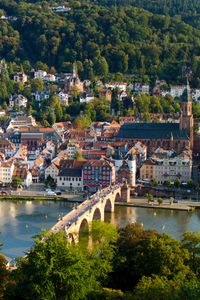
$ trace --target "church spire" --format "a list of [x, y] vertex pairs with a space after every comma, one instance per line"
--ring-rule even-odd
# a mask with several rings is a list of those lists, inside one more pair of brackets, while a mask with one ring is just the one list
[[191, 91], [188, 78], [187, 76], [187, 83], [186, 88], [183, 93], [181, 97], [181, 102], [191, 102], [192, 100], [191, 95]]

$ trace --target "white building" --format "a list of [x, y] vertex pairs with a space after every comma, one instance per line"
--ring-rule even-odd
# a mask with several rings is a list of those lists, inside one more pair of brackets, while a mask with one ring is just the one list
[[50, 93], [46, 91], [47, 92], [43, 92], [35, 91], [37, 92], [32, 93], [33, 98], [34, 96], [35, 101], [40, 102], [43, 100], [49, 99], [50, 95]]
[[26, 74], [22, 72], [19, 72], [15, 74], [14, 77], [14, 82], [19, 83], [19, 82], [23, 83], [23, 84], [27, 82], [27, 75]]
[[66, 106], [70, 105], [69, 104], [69, 95], [66, 93], [62, 91], [61, 90], [58, 94], [58, 97], [60, 101], [61, 105]]
[[118, 183], [119, 182], [122, 183], [124, 179], [127, 180], [128, 184], [133, 187], [135, 187], [136, 183], [136, 169], [137, 171], [136, 164], [136, 156], [131, 153], [127, 155], [127, 159], [123, 160], [115, 160], [116, 179]]
[[15, 106], [24, 107], [26, 108], [28, 103], [28, 102], [27, 98], [20, 94], [19, 95], [13, 96], [11, 95], [9, 98], [9, 107], [12, 108]]
[[182, 182], [187, 182], [191, 179], [192, 169], [192, 158], [190, 150], [184, 151], [178, 155], [171, 151], [167, 151], [163, 150], [162, 153], [156, 153], [152, 158], [152, 159], [145, 162], [140, 169], [140, 179], [150, 179], [155, 178], [158, 182], [162, 184], [166, 181], [174, 182], [178, 178]]
[[43, 78], [44, 81], [49, 82], [55, 82], [56, 80], [56, 76], [52, 74], [46, 74]]
[[62, 189], [69, 190], [73, 190], [82, 191], [83, 189], [83, 185], [82, 170], [81, 168], [77, 169], [73, 168], [65, 168], [58, 174], [57, 179], [57, 187]]
[[56, 180], [59, 173], [59, 164], [55, 161], [56, 162], [52, 162], [45, 170], [45, 179], [49, 178], [47, 177], [49, 176], [55, 180]]
[[94, 100], [94, 96], [92, 94], [86, 93], [85, 92], [81, 94], [80, 97], [80, 103], [88, 103]]
[[47, 72], [43, 70], [38, 70], [34, 72], [34, 78], [39, 78], [43, 79], [47, 74]]
[[121, 91], [118, 95], [118, 99], [121, 101], [123, 101], [127, 96], [127, 95], [126, 91]]
[[182, 96], [182, 95], [184, 91], [187, 87], [186, 85], [172, 85], [170, 88], [170, 93], [169, 93], [173, 98]]
[[192, 92], [192, 99], [195, 101], [200, 103], [200, 89], [193, 89]]
[[118, 88], [120, 92], [121, 91], [126, 91], [127, 87], [127, 83], [125, 82], [108, 82], [110, 83], [106, 83], [105, 86], [107, 88], [109, 88], [113, 90], [114, 89]]
[[7, 184], [12, 182], [12, 178], [14, 170], [14, 164], [12, 160], [7, 160], [9, 161], [0, 162], [0, 182], [4, 183], [2, 184]]
[[69, 159], [73, 159], [75, 155], [75, 154], [79, 149], [78, 145], [72, 143], [68, 143], [66, 151], [67, 151], [68, 157]]
[[59, 13], [62, 12], [68, 12], [72, 9], [69, 7], [67, 7], [63, 5], [63, 6], [52, 7], [52, 9], [51, 7], [52, 11]]
[[46, 146], [46, 147], [51, 153], [51, 158], [52, 160], [55, 156], [56, 148], [55, 144], [51, 141], [47, 141]]
[[144, 94], [149, 94], [150, 87], [149, 86], [149, 85], [141, 83], [135, 83], [133, 87], [133, 91], [136, 93], [141, 94], [139, 93]]

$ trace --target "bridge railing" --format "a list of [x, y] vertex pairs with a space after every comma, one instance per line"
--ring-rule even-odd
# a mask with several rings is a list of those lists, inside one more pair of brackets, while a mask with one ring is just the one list
[[95, 205], [100, 201], [101, 201], [111, 193], [112, 193], [118, 189], [121, 188], [121, 184], [115, 184], [117, 185], [107, 187], [103, 189], [98, 191], [88, 199], [86, 200], [71, 211], [67, 214], [53, 226], [51, 230], [55, 232], [66, 229], [67, 230], [75, 223], [77, 222], [79, 218], [91, 209]]

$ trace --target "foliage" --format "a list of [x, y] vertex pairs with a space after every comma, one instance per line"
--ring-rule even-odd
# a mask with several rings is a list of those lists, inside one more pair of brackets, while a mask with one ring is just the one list
[[12, 181], [12, 183], [13, 185], [18, 187], [22, 186], [22, 179], [19, 177], [14, 177]]
[[143, 277], [136, 287], [134, 293], [132, 300], [164, 300], [162, 299], [169, 300], [183, 299], [186, 300], [199, 299], [200, 293], [200, 287], [199, 283], [195, 278], [191, 278], [187, 279], [183, 274], [182, 276], [178, 275], [175, 279], [171, 280], [164, 276], [160, 276], [154, 275], [151, 277]]
[[165, 234], [159, 234], [155, 231], [145, 229], [139, 224], [129, 224], [125, 227], [118, 230], [112, 225], [96, 221], [92, 223], [89, 247], [73, 245], [69, 245], [63, 232], [55, 234], [48, 232], [43, 232], [36, 237], [34, 246], [27, 255], [19, 260], [17, 264], [18, 268], [11, 273], [7, 272], [4, 258], [0, 256], [0, 299], [12, 300], [17, 299], [46, 299], [73, 300], [77, 299], [100, 300], [106, 299], [111, 300], [175, 300], [179, 299], [196, 300], [200, 298], [200, 283], [199, 278], [200, 262], [199, 258], [200, 246], [200, 234], [191, 232], [185, 233], [181, 242]]
[[[59, 71], [66, 71], [68, 64], [76, 61], [82, 78], [87, 78], [92, 80], [96, 77], [105, 77], [109, 73], [135, 74], [137, 79], [155, 78], [157, 75], [171, 82], [181, 80], [183, 66], [186, 65], [190, 67], [195, 75], [196, 81], [200, 77], [198, 61], [194, 63], [194, 58], [198, 53], [200, 32], [177, 18], [153, 14], [139, 8], [128, 6], [119, 6], [118, 10], [111, 6], [103, 6], [106, 0], [96, 3], [87, 3], [83, 1], [76, 6], [71, 2], [72, 10], [65, 15], [54, 13], [45, 2], [37, 3], [30, 3], [23, 1], [19, 3], [15, 0], [9, 1], [1, 0], [0, 9], [4, 9], [4, 14], [11, 15], [17, 19], [6, 21], [1, 21], [0, 36], [0, 57], [4, 57], [9, 61], [20, 62], [28, 70], [31, 66], [26, 62], [33, 62], [38, 68], [47, 69], [52, 66], [56, 67]], [[181, 6], [185, 12], [187, 7], [199, 7], [199, 3], [195, 5], [189, 0], [185, 0], [183, 4], [176, 5], [175, 0], [165, 0], [149, 1], [147, 6], [146, 1], [132, 0], [125, 0], [123, 4], [128, 3], [148, 9], [156, 13], [177, 13]], [[116, 4], [111, 0], [108, 5]], [[184, 18], [190, 22], [189, 18]]]
[[9, 274], [6, 266], [7, 262], [6, 258], [0, 253], [0, 298], [1, 300], [5, 299], [4, 296], [5, 290], [7, 285], [9, 281]]
[[45, 299], [60, 300], [68, 299], [72, 300], [85, 299], [87, 293], [95, 286], [95, 282], [90, 262], [77, 246], [69, 246], [67, 240], [64, 236], [64, 233], [59, 233], [55, 234], [49, 233], [44, 236], [44, 234], [36, 238], [35, 245], [27, 255], [18, 262], [18, 269], [12, 273], [16, 281], [16, 286], [12, 288], [14, 289], [15, 299], [27, 299]]
[[148, 193], [144, 196], [147, 198], [148, 202], [149, 203], [154, 202], [154, 199], [152, 194], [150, 193]]
[[80, 151], [77, 150], [74, 155], [74, 159], [77, 160], [84, 160], [84, 159]]
[[177, 188], [178, 187], [181, 185], [181, 180], [178, 178], [176, 178], [174, 182], [174, 184]]
[[104, 223], [99, 221], [94, 221], [92, 224], [92, 230], [91, 234], [92, 240], [92, 250], [91, 255], [93, 260], [94, 268], [97, 277], [101, 283], [101, 284], [105, 284], [109, 274], [111, 273], [112, 269], [112, 262], [115, 252], [116, 245], [115, 244], [118, 238], [118, 234], [115, 226], [111, 224]]
[[113, 286], [120, 288], [123, 290], [132, 290], [132, 287], [140, 281], [143, 276], [151, 276], [154, 274], [160, 276], [164, 276], [170, 280], [184, 273], [186, 277], [192, 271], [184, 264], [185, 260], [189, 258], [188, 252], [184, 249], [181, 249], [180, 243], [169, 236], [164, 234], [160, 235], [153, 231], [144, 230], [139, 224], [131, 224], [120, 230], [120, 236], [118, 242], [118, 251], [115, 258], [115, 271], [113, 274]]
[[193, 272], [199, 276], [200, 274], [200, 233], [198, 232], [187, 232], [183, 234], [182, 244], [183, 248], [187, 249], [190, 255], [188, 262], [190, 267]]
[[154, 177], [151, 181], [151, 185], [153, 186], [157, 186], [158, 184], [158, 180], [155, 178]]
[[49, 175], [48, 176], [45, 180], [45, 186], [47, 187], [51, 186], [49, 187], [55, 187], [55, 182], [53, 178]]
[[163, 202], [163, 199], [162, 198], [158, 198], [157, 201], [160, 206]]

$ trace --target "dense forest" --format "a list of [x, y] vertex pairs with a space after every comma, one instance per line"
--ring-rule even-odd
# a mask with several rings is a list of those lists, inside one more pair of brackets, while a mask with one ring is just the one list
[[131, 5], [137, 7], [143, 8], [157, 14], [161, 14], [173, 16], [178, 15], [185, 15], [183, 14], [191, 15], [200, 13], [200, 4], [199, 0], [98, 0], [93, 2], [98, 2], [99, 4], [110, 5], [117, 5], [124, 6]]
[[0, 4], [0, 14], [15, 17], [7, 20], [1, 18], [0, 35], [0, 58], [4, 58], [9, 61], [16, 61], [18, 64], [28, 59], [32, 65], [41, 60], [49, 66], [54, 66], [59, 71], [65, 71], [71, 62], [77, 61], [78, 69], [82, 78], [92, 79], [95, 74], [102, 76], [108, 73], [120, 73], [134, 76], [145, 81], [151, 80], [158, 76], [170, 82], [181, 82], [184, 68], [189, 68], [194, 79], [200, 76], [200, 63], [195, 57], [200, 55], [200, 31], [185, 23], [178, 18], [158, 15], [133, 6], [106, 6], [76, 1], [67, 4], [73, 9], [67, 13], [54, 13], [50, 8], [48, 2], [30, 3], [19, 1], [19, 3], [13, 0], [2, 0]]
[[175, 16], [196, 28], [200, 29], [200, 1], [198, 0], [155, 0], [151, 1], [143, 0], [95, 0], [93, 1], [102, 5], [111, 6], [113, 5], [118, 6], [126, 6], [128, 5], [133, 6], [144, 9], [156, 14], [166, 15], [171, 16]]

